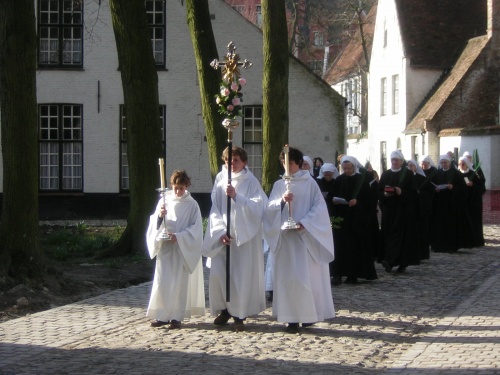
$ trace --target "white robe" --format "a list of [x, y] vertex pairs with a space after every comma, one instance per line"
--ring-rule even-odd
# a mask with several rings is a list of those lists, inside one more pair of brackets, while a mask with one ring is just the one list
[[280, 180], [275, 183], [271, 192], [264, 220], [265, 237], [274, 256], [273, 309], [273, 314], [279, 322], [298, 323], [310, 323], [322, 321], [335, 316], [329, 273], [329, 264], [334, 258], [334, 251], [332, 231], [325, 201], [317, 184], [310, 175], [308, 171], [299, 171], [292, 176], [290, 189], [294, 196], [292, 203], [292, 216], [296, 223], [301, 223], [305, 229], [295, 230], [281, 230], [281, 225], [288, 220], [288, 208], [286, 204], [281, 211], [282, 196], [286, 190], [285, 180]]
[[[181, 321], [194, 315], [205, 315], [205, 302], [203, 272], [201, 257], [201, 250], [203, 234], [201, 213], [198, 204], [191, 196], [189, 192], [185, 193], [183, 197], [177, 198], [173, 191], [167, 191], [165, 198], [167, 213], [165, 219], [159, 229], [157, 229], [157, 221], [163, 201], [163, 197], [158, 203], [154, 214], [150, 216], [150, 221], [146, 236], [147, 244], [151, 259], [156, 256], [156, 267], [148, 309], [146, 316], [163, 321], [176, 320]], [[178, 242], [156, 240], [157, 235], [162, 231], [165, 225], [168, 233], [175, 233]]]
[[209, 293], [210, 308], [213, 315], [219, 314], [221, 310], [227, 309], [232, 316], [243, 318], [257, 314], [266, 308], [264, 285], [264, 259], [262, 245], [262, 218], [267, 201], [267, 197], [261, 187], [259, 182], [249, 170], [246, 168], [240, 172], [232, 175], [232, 182], [237, 194], [234, 200], [231, 200], [231, 235], [232, 239], [230, 249], [230, 302], [226, 302], [226, 246], [220, 241], [220, 237], [226, 233], [227, 213], [227, 196], [225, 192], [227, 184], [227, 176], [218, 180], [212, 191], [212, 205], [202, 250], [202, 255], [209, 257], [206, 264], [210, 264]]

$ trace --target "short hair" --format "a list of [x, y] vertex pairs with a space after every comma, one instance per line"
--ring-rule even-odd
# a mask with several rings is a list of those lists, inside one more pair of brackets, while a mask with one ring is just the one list
[[[239, 156], [242, 162], [247, 162], [248, 158], [246, 150], [242, 148], [237, 146], [233, 146], [232, 149], [232, 156]], [[230, 148], [226, 147], [223, 152], [222, 155], [222, 161], [225, 162], [228, 160], [229, 153], [229, 149]]]
[[172, 174], [170, 180], [170, 182], [171, 186], [176, 185], [182, 185], [187, 187], [191, 186], [191, 180], [189, 176], [187, 174], [185, 170], [175, 170]]
[[[293, 160], [300, 168], [302, 168], [303, 160], [303, 153], [298, 149], [293, 147], [289, 147], [289, 160]], [[283, 150], [280, 154], [280, 161], [283, 162], [284, 160], [284, 152]]]

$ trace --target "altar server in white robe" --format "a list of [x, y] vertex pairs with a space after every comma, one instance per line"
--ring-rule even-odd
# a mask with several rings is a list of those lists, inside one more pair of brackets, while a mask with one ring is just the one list
[[[285, 179], [279, 180], [273, 185], [265, 215], [264, 223], [265, 237], [274, 256], [274, 273], [273, 314], [279, 322], [288, 323], [286, 330], [290, 332], [298, 332], [300, 322], [303, 327], [334, 317], [335, 313], [330, 284], [329, 263], [334, 260], [334, 248], [331, 226], [325, 201], [317, 184], [308, 172], [300, 169], [304, 157], [300, 150], [289, 147], [289, 174], [291, 175], [290, 192], [287, 192]], [[301, 229], [281, 229], [282, 224], [288, 221], [289, 211], [287, 206], [292, 203], [292, 217]], [[283, 164], [285, 159], [283, 152], [280, 157]]]
[[[214, 321], [214, 325], [224, 325], [233, 317], [235, 331], [244, 331], [244, 321], [246, 317], [257, 314], [266, 308], [264, 285], [264, 260], [262, 244], [262, 218], [267, 201], [267, 197], [261, 187], [259, 182], [246, 166], [247, 162], [247, 152], [242, 148], [233, 146], [231, 167], [232, 175], [232, 183], [228, 185], [227, 174], [216, 181], [212, 193], [212, 206], [201, 255], [208, 256], [207, 263], [210, 267], [209, 288], [209, 300], [211, 312], [214, 316], [219, 314]], [[230, 302], [226, 301], [226, 244], [230, 244]], [[227, 236], [227, 196], [231, 196], [230, 231], [230, 237]], [[223, 154], [223, 159], [227, 164], [228, 154], [227, 147]]]
[[[175, 170], [172, 175], [170, 181], [172, 189], [166, 192], [165, 201], [161, 197], [158, 203], [155, 212], [151, 217], [147, 233], [147, 245], [151, 259], [156, 258], [156, 265], [150, 300], [147, 312], [147, 316], [154, 319], [150, 326], [159, 327], [168, 324], [171, 329], [180, 328], [182, 320], [195, 315], [205, 315], [205, 302], [203, 272], [203, 268], [201, 260], [201, 250], [203, 239], [202, 220], [198, 204], [186, 189], [190, 186], [190, 179], [184, 170]], [[158, 240], [158, 236], [165, 229], [171, 240]]]

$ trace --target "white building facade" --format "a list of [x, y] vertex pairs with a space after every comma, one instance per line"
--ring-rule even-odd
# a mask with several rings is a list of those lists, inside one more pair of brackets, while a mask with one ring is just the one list
[[[39, 188], [41, 194], [63, 195], [72, 194], [128, 194], [128, 173], [125, 132], [126, 119], [118, 60], [108, 0], [36, 0], [36, 10], [39, 41], [37, 81], [37, 98], [39, 114]], [[182, 0], [145, 0], [158, 74], [159, 99], [163, 130], [167, 177], [175, 169], [186, 169], [192, 180], [191, 191], [195, 193], [209, 193], [212, 185], [208, 161], [208, 148], [202, 116], [196, 65], [186, 18], [186, 8]], [[253, 62], [251, 69], [241, 71], [248, 83], [243, 90], [244, 117], [239, 128], [235, 131], [233, 144], [245, 147], [250, 155], [249, 165], [257, 176], [261, 175], [262, 135], [262, 84], [263, 62], [261, 31], [221, 0], [209, 0], [212, 23], [219, 51], [219, 57], [225, 56], [227, 44], [231, 41], [236, 45], [238, 55]], [[319, 153], [333, 160], [336, 151], [343, 120], [343, 98], [296, 60], [291, 57], [289, 85], [289, 143], [312, 155]], [[0, 194], [2, 191], [2, 173], [0, 173]]]

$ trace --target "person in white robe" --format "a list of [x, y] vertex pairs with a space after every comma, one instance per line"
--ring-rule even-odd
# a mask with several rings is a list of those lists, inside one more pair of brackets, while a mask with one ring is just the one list
[[[291, 175], [290, 192], [287, 192], [285, 178], [274, 183], [264, 218], [264, 233], [274, 257], [273, 314], [279, 322], [288, 323], [286, 330], [290, 332], [298, 332], [300, 322], [303, 327], [334, 317], [335, 313], [330, 283], [329, 263], [334, 260], [334, 248], [331, 226], [325, 201], [317, 184], [308, 172], [300, 169], [303, 158], [301, 150], [290, 147], [289, 156], [289, 174]], [[292, 204], [292, 217], [301, 229], [281, 229], [282, 224], [288, 221], [290, 204]], [[284, 164], [284, 156], [282, 152], [281, 159]]]
[[[266, 308], [264, 285], [264, 258], [262, 244], [262, 217], [268, 200], [257, 179], [246, 166], [247, 162], [247, 154], [245, 150], [239, 147], [233, 147], [231, 168], [232, 174], [232, 183], [228, 184], [227, 173], [217, 180], [212, 191], [212, 205], [202, 250], [202, 255], [208, 257], [206, 265], [210, 267], [209, 288], [209, 302], [212, 315], [218, 315], [214, 321], [214, 325], [224, 325], [233, 317], [235, 331], [244, 331], [244, 320], [249, 316], [258, 314]], [[230, 298], [228, 303], [226, 296], [226, 247], [230, 244]], [[227, 236], [227, 212], [228, 196], [231, 196], [230, 231], [230, 236]], [[228, 154], [227, 147], [223, 154], [223, 159], [227, 164]]]
[[[156, 258], [156, 267], [149, 304], [146, 315], [154, 320], [150, 326], [159, 327], [168, 324], [171, 329], [180, 328], [182, 320], [189, 318], [193, 315], [205, 315], [205, 301], [203, 271], [201, 256], [201, 250], [203, 239], [202, 219], [198, 204], [186, 189], [190, 184], [190, 180], [185, 171], [175, 170], [170, 180], [172, 189], [167, 191], [164, 199], [160, 198], [154, 213], [151, 217], [146, 237], [147, 245], [151, 259]], [[170, 240], [162, 240], [157, 237], [165, 229]]]

